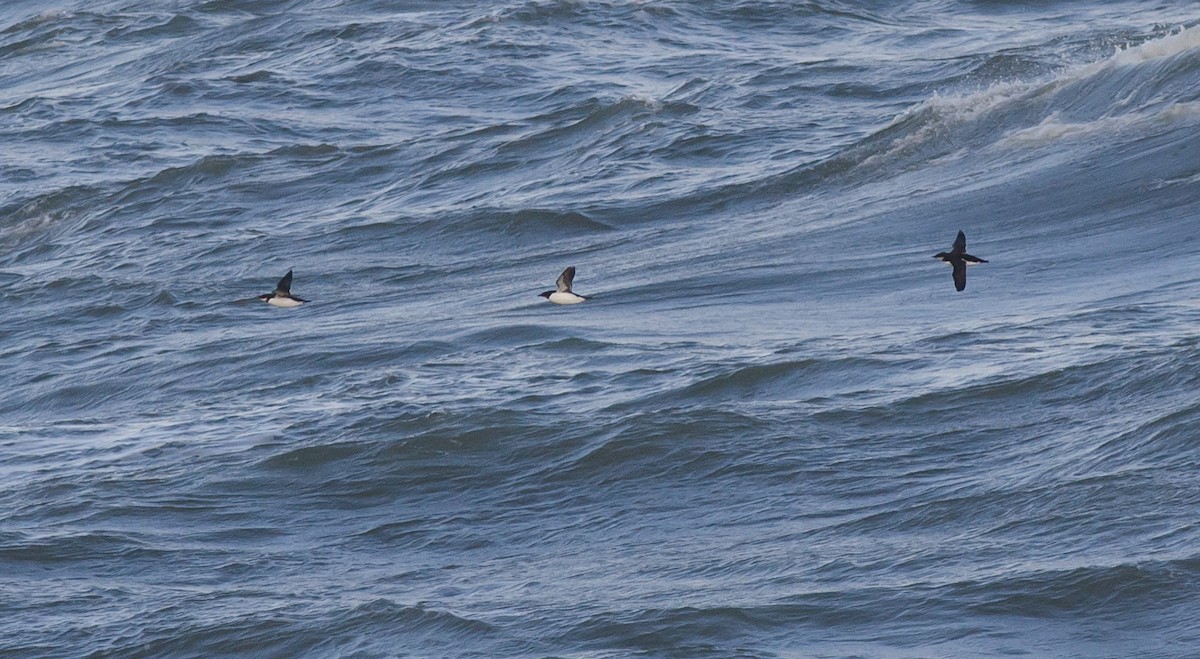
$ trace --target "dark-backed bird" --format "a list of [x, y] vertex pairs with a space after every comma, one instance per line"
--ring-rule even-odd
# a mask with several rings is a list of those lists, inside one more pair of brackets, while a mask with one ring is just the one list
[[273, 306], [288, 308], [299, 306], [308, 301], [294, 296], [290, 293], [290, 289], [293, 277], [293, 273], [290, 269], [278, 282], [275, 289], [272, 293], [264, 294], [258, 296], [259, 299]]
[[576, 304], [584, 301], [589, 298], [574, 293], [571, 288], [576, 270], [574, 265], [566, 268], [558, 278], [556, 282], [556, 290], [543, 292], [538, 295], [546, 298], [551, 302], [564, 305], [571, 304]]
[[960, 230], [949, 252], [939, 252], [933, 256], [952, 266], [953, 280], [957, 291], [963, 291], [966, 286], [966, 266], [989, 262], [978, 257], [966, 253], [966, 238], [964, 232]]

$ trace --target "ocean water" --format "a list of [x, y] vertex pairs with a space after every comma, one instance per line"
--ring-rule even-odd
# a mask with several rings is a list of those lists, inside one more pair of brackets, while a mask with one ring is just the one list
[[[1191, 2], [514, 0], [485, 2], [349, 0], [12, 1], [0, 5], [0, 656], [24, 657], [274, 656], [431, 657], [1174, 657], [1200, 654], [1200, 19]], [[961, 294], [934, 255], [962, 229], [980, 258]], [[570, 264], [586, 303], [562, 308], [537, 297]], [[291, 268], [304, 307], [280, 310], [255, 300]]]

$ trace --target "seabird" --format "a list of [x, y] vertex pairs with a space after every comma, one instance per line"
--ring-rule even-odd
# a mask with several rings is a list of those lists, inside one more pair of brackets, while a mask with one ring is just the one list
[[933, 256], [952, 266], [952, 272], [956, 290], [963, 291], [966, 286], [966, 265], [971, 264], [987, 263], [988, 261], [966, 253], [966, 238], [964, 232], [960, 230], [954, 242], [950, 252], [941, 252]]
[[558, 278], [556, 282], [556, 290], [543, 292], [539, 295], [546, 298], [551, 302], [558, 304], [574, 304], [582, 302], [589, 298], [577, 294], [572, 291], [571, 287], [576, 270], [574, 265], [566, 268]]
[[293, 274], [290, 269], [286, 275], [281, 278], [277, 284], [276, 288], [272, 293], [259, 295], [259, 299], [273, 306], [289, 308], [299, 306], [308, 301], [291, 295], [290, 288], [292, 282]]

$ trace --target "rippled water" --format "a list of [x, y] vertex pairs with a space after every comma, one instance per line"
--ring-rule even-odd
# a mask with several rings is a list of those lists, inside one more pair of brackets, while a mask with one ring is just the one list
[[[1070, 656], [1187, 656], [1200, 647], [1200, 530], [1197, 257], [1200, 159], [1200, 23], [1188, 3], [820, 2], [384, 2], [365, 0], [14, 2], [0, 7], [0, 305], [0, 654], [16, 656]], [[981, 258], [962, 294], [934, 255], [962, 229]], [[563, 308], [537, 297], [570, 264], [587, 303]], [[305, 307], [280, 310], [257, 301], [290, 267]]]

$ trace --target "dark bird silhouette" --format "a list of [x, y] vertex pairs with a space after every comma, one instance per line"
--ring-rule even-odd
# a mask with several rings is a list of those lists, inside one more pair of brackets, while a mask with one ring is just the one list
[[940, 252], [933, 257], [951, 265], [954, 283], [957, 291], [963, 291], [966, 286], [966, 269], [968, 264], [988, 263], [988, 261], [966, 253], [966, 238], [964, 232], [960, 230], [949, 252]]

